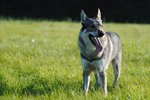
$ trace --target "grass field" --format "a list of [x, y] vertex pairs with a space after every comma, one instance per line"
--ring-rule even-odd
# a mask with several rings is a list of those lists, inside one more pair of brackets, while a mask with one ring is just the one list
[[150, 24], [128, 24], [108, 23], [104, 23], [104, 29], [108, 31], [112, 31], [116, 32], [120, 35], [122, 42], [123, 46], [123, 50], [122, 69], [120, 78], [118, 84], [117, 88], [112, 88], [111, 84], [113, 80], [113, 74], [111, 66], [108, 71], [108, 96], [104, 97], [101, 90], [97, 91], [94, 88], [94, 84], [95, 82], [93, 73], [91, 76], [91, 80], [89, 92], [87, 96], [83, 96], [82, 85], [82, 70], [80, 62], [80, 56], [77, 44], [78, 33], [81, 26], [79, 22], [57, 21], [47, 21], [19, 20], [9, 20], [1, 19], [0, 22], [0, 99], [3, 100], [30, 99], [41, 100], [45, 99], [54, 100], [80, 100], [84, 99], [89, 100], [104, 100], [102, 99], [111, 100], [150, 100]]

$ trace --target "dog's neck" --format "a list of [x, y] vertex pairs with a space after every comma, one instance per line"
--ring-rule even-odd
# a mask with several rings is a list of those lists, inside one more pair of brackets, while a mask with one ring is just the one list
[[103, 56], [103, 55], [102, 53], [101, 57], [95, 58], [90, 59], [85, 56], [81, 53], [81, 57], [85, 59], [90, 62], [92, 62], [96, 60], [100, 60]]

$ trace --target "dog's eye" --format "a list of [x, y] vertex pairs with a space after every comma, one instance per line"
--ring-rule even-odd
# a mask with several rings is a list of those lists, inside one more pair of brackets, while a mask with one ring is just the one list
[[98, 30], [98, 33], [99, 37], [102, 37], [104, 34], [102, 31]]

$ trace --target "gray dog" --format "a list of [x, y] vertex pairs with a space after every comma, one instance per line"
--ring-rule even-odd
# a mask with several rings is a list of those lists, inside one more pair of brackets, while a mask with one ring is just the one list
[[78, 41], [78, 45], [81, 53], [81, 60], [83, 71], [83, 76], [84, 92], [85, 96], [87, 93], [89, 88], [90, 78], [90, 74], [93, 70], [95, 74], [96, 84], [96, 88], [101, 87], [104, 93], [104, 95], [107, 95], [107, 77], [106, 72], [110, 63], [112, 63], [113, 68], [114, 72], [114, 77], [113, 86], [115, 86], [119, 77], [120, 73], [121, 60], [122, 56], [122, 50], [121, 43], [119, 37], [116, 33], [110, 32], [106, 32], [102, 29], [102, 25], [101, 14], [100, 10], [98, 8], [98, 13], [96, 18], [88, 18], [86, 14], [85, 14], [83, 10], [81, 10], [81, 19], [82, 27], [79, 33]]

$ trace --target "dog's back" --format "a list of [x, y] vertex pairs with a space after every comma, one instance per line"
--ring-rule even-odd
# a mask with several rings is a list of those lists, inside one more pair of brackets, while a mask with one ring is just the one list
[[113, 46], [112, 57], [111, 55], [111, 60], [114, 59], [119, 52], [122, 52], [122, 50], [120, 38], [118, 34], [113, 32], [106, 32], [107, 35], [111, 40]]
[[[122, 52], [122, 47], [119, 35], [117, 33], [111, 32], [106, 32], [107, 35], [110, 39], [112, 43], [112, 51], [111, 58], [109, 59], [111, 59], [109, 63], [111, 62], [113, 67], [114, 73], [114, 77], [113, 86], [115, 87], [117, 83], [117, 81], [120, 75], [121, 66]], [[107, 45], [110, 47], [110, 44]]]

